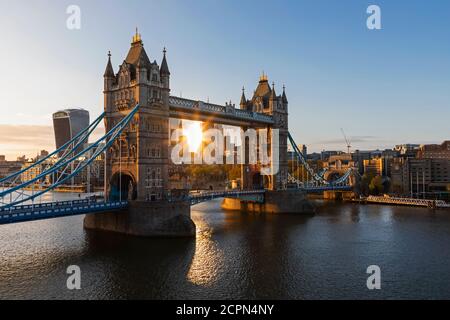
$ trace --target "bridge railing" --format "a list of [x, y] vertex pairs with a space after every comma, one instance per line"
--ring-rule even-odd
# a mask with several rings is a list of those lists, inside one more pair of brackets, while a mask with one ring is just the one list
[[101, 212], [126, 208], [129, 202], [125, 201], [101, 202], [88, 202], [86, 203], [82, 201], [65, 201], [63, 202], [55, 203], [51, 206], [43, 206], [31, 208], [26, 208], [26, 206], [21, 210], [16, 209], [4, 212], [0, 212], [0, 224], [4, 224], [37, 220], [68, 216]]
[[190, 111], [194, 110], [198, 110], [206, 112], [220, 115], [233, 116], [237, 118], [241, 118], [246, 120], [262, 122], [273, 123], [273, 117], [269, 115], [264, 114], [246, 110], [238, 109], [232, 106], [231, 107], [214, 104], [209, 103], [201, 101], [196, 101], [178, 97], [172, 96], [169, 99], [169, 105], [178, 108], [182, 109], [186, 109]]
[[445, 206], [447, 205], [445, 201], [441, 200], [422, 199], [410, 198], [391, 197], [377, 196], [368, 196], [366, 199], [367, 202], [372, 202], [392, 204], [406, 204], [417, 205], [428, 206], [432, 205]]
[[37, 210], [41, 208], [53, 208], [59, 206], [74, 206], [82, 204], [88, 204], [105, 203], [104, 199], [98, 199], [100, 198], [93, 199], [89, 198], [87, 199], [75, 200], [71, 200], [52, 202], [48, 202], [32, 204], [12, 206], [7, 208], [2, 207], [1, 209], [0, 207], [0, 213], [4, 212], [8, 212], [19, 211], [30, 209], [35, 209]]

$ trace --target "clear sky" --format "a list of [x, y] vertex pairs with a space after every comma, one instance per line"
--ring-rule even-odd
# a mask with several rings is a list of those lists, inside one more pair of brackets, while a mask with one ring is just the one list
[[[107, 59], [107, 51], [111, 50], [115, 71], [124, 59], [137, 25], [151, 60], [161, 61], [163, 47], [167, 46], [171, 80], [172, 94], [219, 103], [231, 100], [238, 105], [242, 86], [247, 87], [247, 97], [251, 95], [263, 70], [268, 74], [270, 83], [274, 80], [279, 93], [285, 83], [289, 101], [290, 129], [299, 144], [308, 144], [310, 152], [325, 149], [346, 149], [340, 128], [344, 128], [355, 149], [385, 148], [401, 143], [439, 143], [450, 136], [450, 1], [352, 0], [340, 1], [330, 0], [292, 1], [193, 0], [113, 1], [109, 0], [65, 1], [12, 1], [0, 0], [0, 153], [12, 159], [21, 154], [34, 155], [40, 149], [55, 149], [50, 115], [61, 108], [82, 107], [88, 109], [93, 119], [103, 110], [102, 77]], [[382, 15], [382, 30], [367, 30], [367, 7], [372, 4], [380, 5]], [[66, 29], [66, 9], [73, 3], [81, 8], [81, 30]]]

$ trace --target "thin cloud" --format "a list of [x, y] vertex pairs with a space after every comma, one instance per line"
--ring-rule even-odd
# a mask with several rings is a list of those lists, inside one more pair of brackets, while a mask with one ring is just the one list
[[[363, 143], [372, 142], [378, 140], [379, 142], [380, 137], [372, 136], [355, 136], [349, 138], [350, 143]], [[343, 137], [339, 139], [322, 140], [314, 142], [314, 144], [334, 145], [340, 145], [347, 142], [345, 140]]]
[[[33, 157], [41, 150], [46, 150], [51, 151], [55, 150], [55, 143], [54, 130], [52, 126], [38, 125], [0, 125], [0, 154], [6, 155], [8, 159], [15, 159], [16, 157], [24, 154], [28, 157]], [[93, 141], [104, 135], [104, 128], [97, 128], [93, 133], [90, 140]]]
[[22, 143], [27, 142], [31, 143], [35, 145], [43, 144], [47, 144], [54, 139], [54, 134], [52, 126], [26, 125], [0, 125], [0, 144], [5, 145], [13, 145]]

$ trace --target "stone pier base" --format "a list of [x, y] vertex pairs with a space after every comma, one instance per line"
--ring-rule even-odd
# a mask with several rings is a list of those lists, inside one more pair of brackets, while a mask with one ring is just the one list
[[301, 214], [315, 214], [315, 208], [309, 200], [308, 200], [305, 192], [294, 190], [284, 190], [280, 191], [266, 191], [264, 203], [259, 203], [229, 198], [223, 199], [222, 208], [226, 210], [233, 210], [245, 212], [266, 213], [271, 213], [275, 214], [278, 213]]
[[128, 209], [114, 212], [91, 214], [86, 215], [83, 228], [116, 232], [129, 235], [148, 237], [195, 237], [196, 227], [190, 216], [190, 206], [189, 202], [181, 202], [171, 203], [162, 201], [160, 202], [147, 202], [131, 201]]

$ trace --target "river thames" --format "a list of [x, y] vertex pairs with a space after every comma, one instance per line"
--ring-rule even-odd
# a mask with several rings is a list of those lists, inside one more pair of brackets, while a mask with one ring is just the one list
[[[432, 211], [428, 209], [340, 203], [317, 203], [318, 213], [314, 216], [244, 214], [236, 212], [225, 212], [220, 209], [220, 199], [192, 207], [192, 217], [197, 226], [197, 239], [151, 239], [128, 237], [110, 233], [86, 231], [82, 228], [83, 216], [79, 216], [11, 225], [0, 226], [0, 299], [433, 299], [450, 298], [450, 211]], [[69, 265], [78, 265], [81, 269], [81, 290], [69, 291], [66, 286], [67, 277], [66, 270]], [[366, 268], [371, 265], [378, 265], [381, 269], [381, 290], [368, 290]]]

